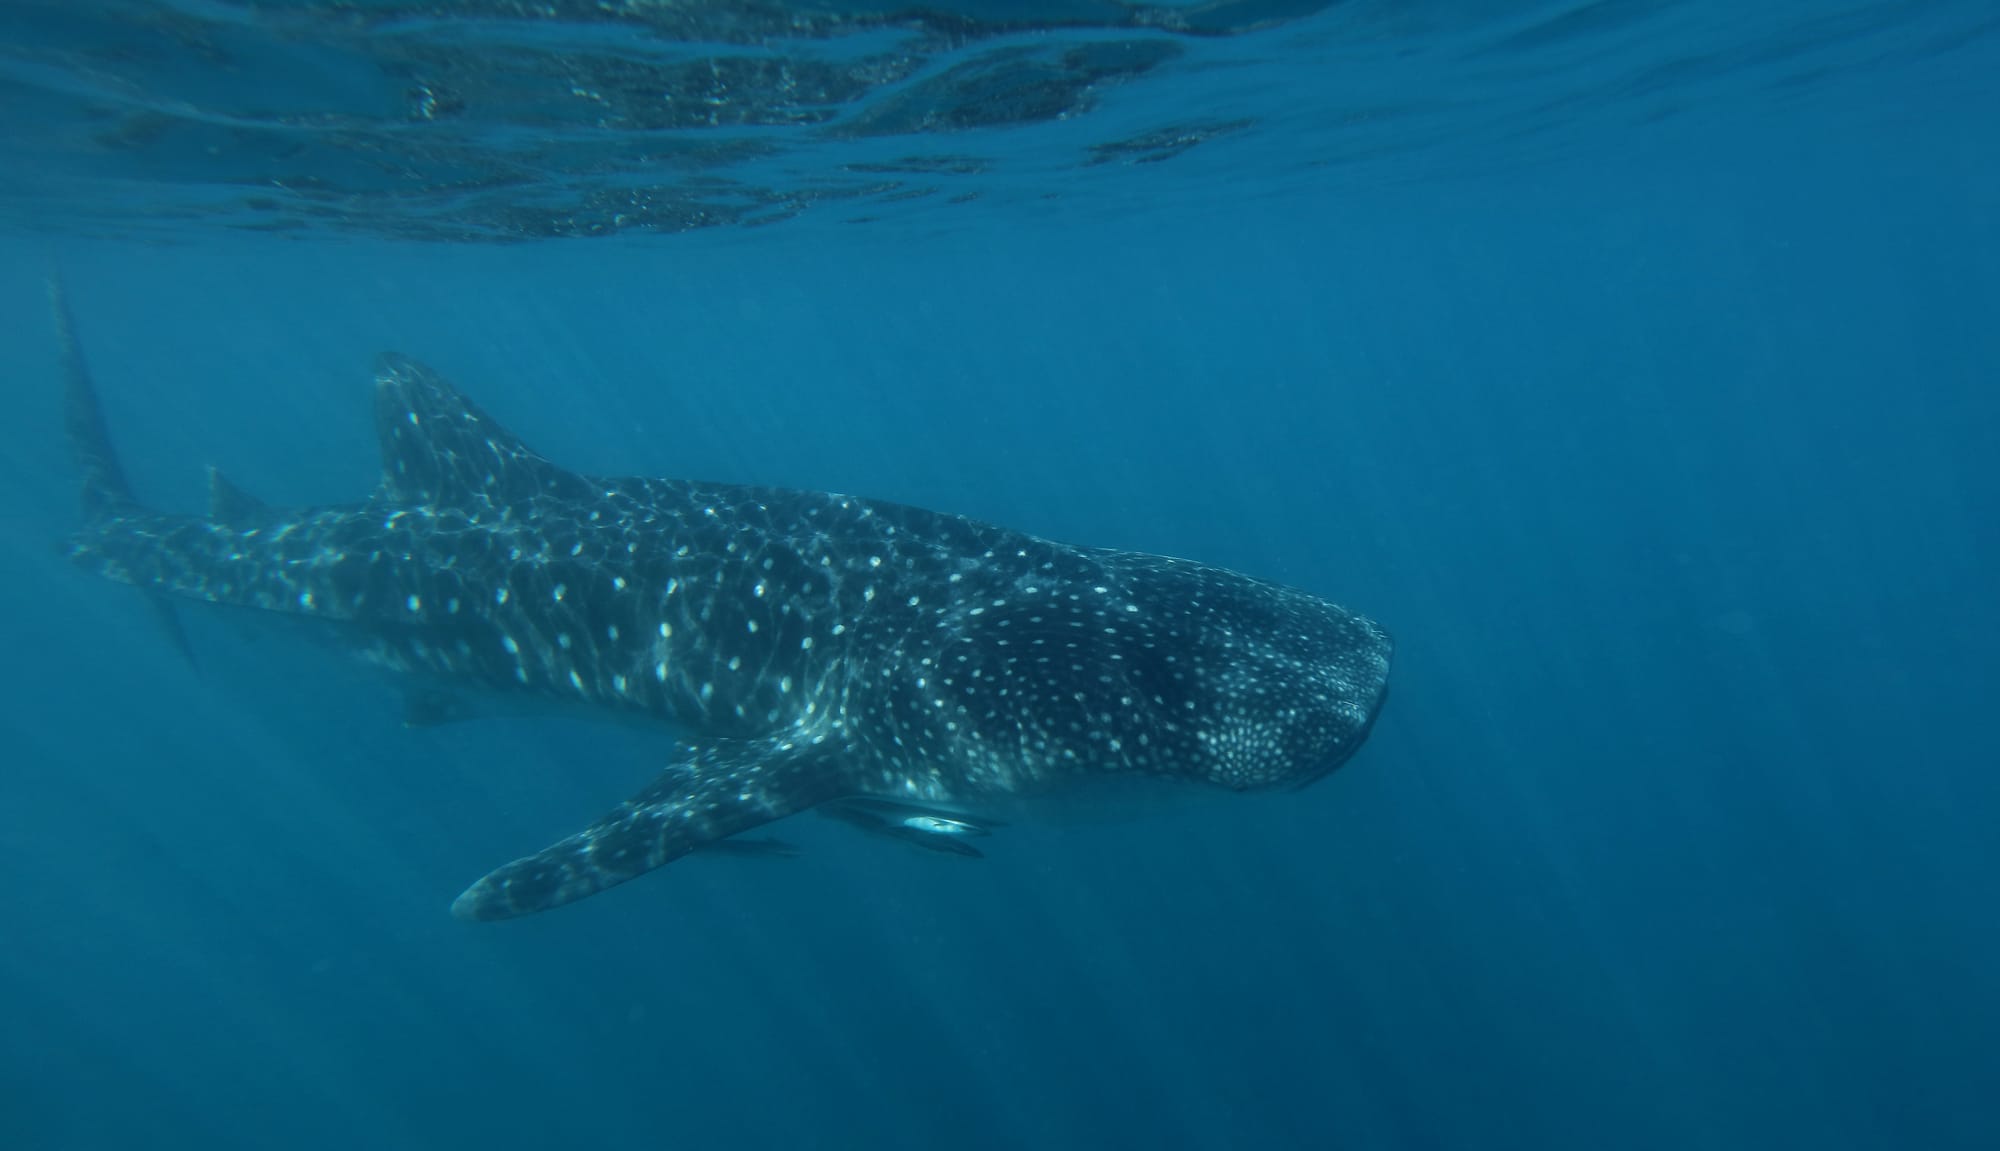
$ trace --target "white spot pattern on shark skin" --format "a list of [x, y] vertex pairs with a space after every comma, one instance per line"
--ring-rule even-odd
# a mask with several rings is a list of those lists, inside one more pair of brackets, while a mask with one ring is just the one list
[[423, 367], [392, 357], [378, 372], [383, 484], [368, 502], [244, 527], [126, 510], [96, 519], [75, 548], [79, 559], [118, 579], [197, 598], [336, 618], [373, 663], [466, 684], [650, 715], [695, 735], [659, 781], [579, 835], [500, 870], [462, 896], [458, 909], [475, 917], [520, 914], [577, 898], [665, 862], [696, 845], [816, 802], [830, 790], [889, 791], [940, 804], [1047, 790], [1080, 773], [1150, 775], [1244, 788], [1303, 783], [1344, 760], [1364, 739], [1385, 689], [1390, 644], [1375, 624], [1307, 594], [1187, 561], [1057, 544], [958, 517], [835, 495], [649, 479], [588, 479], [550, 464]]

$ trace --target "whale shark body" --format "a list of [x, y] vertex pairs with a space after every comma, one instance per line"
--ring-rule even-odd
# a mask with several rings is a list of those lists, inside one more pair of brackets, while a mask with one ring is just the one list
[[957, 516], [838, 494], [665, 479], [588, 477], [552, 464], [426, 367], [396, 354], [378, 360], [374, 408], [383, 458], [382, 483], [363, 503], [300, 509], [268, 508], [214, 475], [209, 515], [172, 515], [137, 502], [120, 469], [66, 309], [57, 294], [69, 430], [84, 477], [85, 526], [70, 548], [83, 566], [151, 593], [281, 613], [318, 624], [365, 659], [429, 685], [451, 684], [524, 705], [558, 702], [665, 722], [678, 738], [664, 772], [591, 826], [487, 874], [456, 898], [453, 913], [474, 920], [507, 918], [567, 904], [768, 822], [823, 804], [851, 821], [955, 851], [983, 826], [952, 814], [1020, 796], [1059, 802], [1069, 784], [1106, 777], [1161, 778], [1237, 790], [1304, 785], [1340, 765], [1362, 745], [1386, 696], [1392, 642], [1376, 623], [1304, 592], [1182, 559], [1057, 543]]

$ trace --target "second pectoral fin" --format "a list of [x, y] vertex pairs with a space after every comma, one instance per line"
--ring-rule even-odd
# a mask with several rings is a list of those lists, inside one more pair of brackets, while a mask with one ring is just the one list
[[786, 740], [728, 740], [679, 747], [675, 762], [653, 782], [588, 827], [536, 853], [501, 866], [468, 888], [453, 904], [453, 913], [463, 919], [494, 920], [529, 914], [572, 902], [633, 878], [703, 846], [819, 804], [848, 790], [838, 750], [833, 745]]

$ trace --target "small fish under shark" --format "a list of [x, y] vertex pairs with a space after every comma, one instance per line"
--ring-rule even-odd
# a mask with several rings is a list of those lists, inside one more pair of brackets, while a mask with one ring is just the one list
[[964, 855], [992, 825], [972, 812], [1027, 796], [1058, 805], [1076, 784], [1122, 778], [1168, 780], [1232, 790], [1303, 786], [1343, 764], [1365, 741], [1387, 694], [1392, 641], [1377, 623], [1305, 592], [1184, 559], [1067, 545], [949, 514], [839, 494], [669, 479], [589, 477], [552, 464], [423, 364], [387, 354], [375, 366], [375, 412], [384, 472], [363, 503], [298, 509], [268, 507], [214, 475], [208, 516], [165, 514], [137, 502], [116, 457], [66, 304], [51, 286], [65, 374], [67, 427], [82, 472], [85, 525], [70, 547], [83, 567], [147, 591], [171, 627], [174, 597], [280, 613], [320, 627], [358, 655], [421, 684], [417, 722], [458, 719], [443, 684], [523, 707], [558, 703], [662, 722], [678, 738], [660, 776], [588, 827], [479, 878], [452, 905], [458, 917], [494, 921], [564, 905], [795, 813], [816, 807], [866, 831]]

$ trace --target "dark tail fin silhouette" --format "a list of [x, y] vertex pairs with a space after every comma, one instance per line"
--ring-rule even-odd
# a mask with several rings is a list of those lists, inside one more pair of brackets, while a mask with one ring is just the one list
[[48, 289], [59, 346], [63, 376], [66, 429], [83, 476], [83, 506], [86, 517], [94, 521], [134, 504], [130, 487], [110, 440], [101, 407], [78, 341], [75, 325], [61, 281], [50, 279]]
[[[101, 406], [77, 337], [76, 326], [61, 281], [52, 277], [47, 284], [60, 353], [66, 430], [82, 475], [82, 506], [87, 521], [94, 525], [139, 508], [109, 436]], [[194, 650], [168, 598], [159, 592], [146, 593], [167, 640], [194, 666]]]

